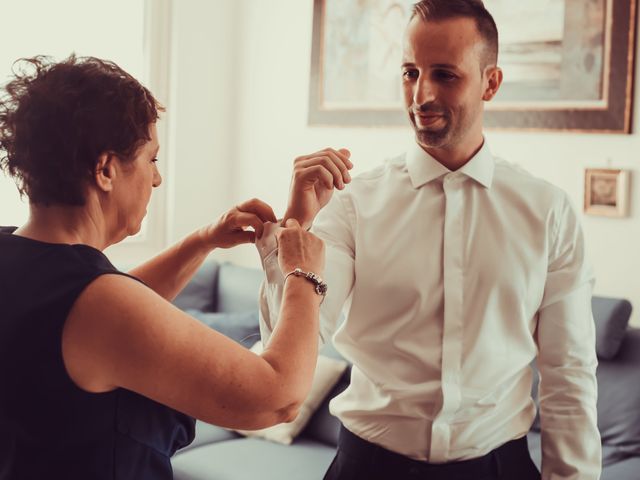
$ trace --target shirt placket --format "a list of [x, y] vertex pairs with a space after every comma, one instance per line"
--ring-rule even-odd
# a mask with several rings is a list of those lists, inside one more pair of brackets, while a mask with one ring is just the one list
[[461, 360], [462, 356], [463, 312], [463, 228], [464, 201], [463, 177], [458, 173], [450, 173], [442, 180], [445, 200], [445, 211], [443, 245], [444, 312], [441, 369], [442, 408], [432, 423], [430, 461], [435, 462], [444, 462], [449, 459], [451, 440], [451, 423], [461, 401], [460, 380]]

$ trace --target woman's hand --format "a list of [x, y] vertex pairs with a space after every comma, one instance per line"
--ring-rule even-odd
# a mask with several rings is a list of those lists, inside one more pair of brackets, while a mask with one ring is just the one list
[[285, 228], [279, 230], [276, 236], [278, 244], [278, 261], [281, 270], [285, 275], [297, 268], [307, 272], [312, 272], [320, 276], [322, 275], [325, 261], [324, 244], [322, 240], [313, 234], [301, 228], [300, 224], [295, 219], [288, 219], [285, 224]]
[[266, 222], [278, 222], [271, 207], [267, 204], [258, 199], [252, 199], [241, 204], [233, 208], [221, 216], [217, 223], [204, 228], [202, 234], [203, 238], [207, 245], [213, 248], [230, 248], [240, 244], [249, 243], [255, 243], [255, 239], [261, 237], [264, 229], [263, 224]]

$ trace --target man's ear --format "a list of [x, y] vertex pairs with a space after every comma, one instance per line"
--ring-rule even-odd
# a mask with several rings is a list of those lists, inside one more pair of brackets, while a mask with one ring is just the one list
[[483, 101], [488, 101], [492, 100], [497, 93], [501, 85], [503, 78], [503, 73], [500, 67], [494, 66], [490, 66], [486, 68], [485, 73], [487, 80], [486, 87], [482, 97]]
[[97, 187], [106, 193], [113, 189], [113, 180], [115, 179], [116, 173], [115, 163], [116, 157], [112, 153], [103, 152], [99, 157], [95, 168], [94, 177]]

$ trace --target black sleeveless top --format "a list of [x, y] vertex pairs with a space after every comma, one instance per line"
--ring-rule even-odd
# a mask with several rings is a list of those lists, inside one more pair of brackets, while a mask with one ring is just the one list
[[121, 389], [99, 394], [88, 393], [76, 386], [69, 377], [63, 363], [61, 344], [63, 326], [70, 310], [78, 296], [91, 281], [103, 274], [121, 274], [100, 251], [85, 245], [69, 245], [45, 243], [10, 234], [16, 229], [0, 227], [0, 480], [80, 479], [85, 480], [161, 480], [173, 478], [170, 457], [177, 449], [190, 444], [194, 435], [194, 419], [128, 390]]

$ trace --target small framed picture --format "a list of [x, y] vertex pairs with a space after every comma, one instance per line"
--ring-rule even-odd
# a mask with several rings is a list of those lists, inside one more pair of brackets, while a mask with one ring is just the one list
[[616, 217], [624, 217], [628, 215], [629, 183], [630, 174], [627, 170], [613, 169], [585, 169], [584, 207], [584, 212], [589, 215]]

